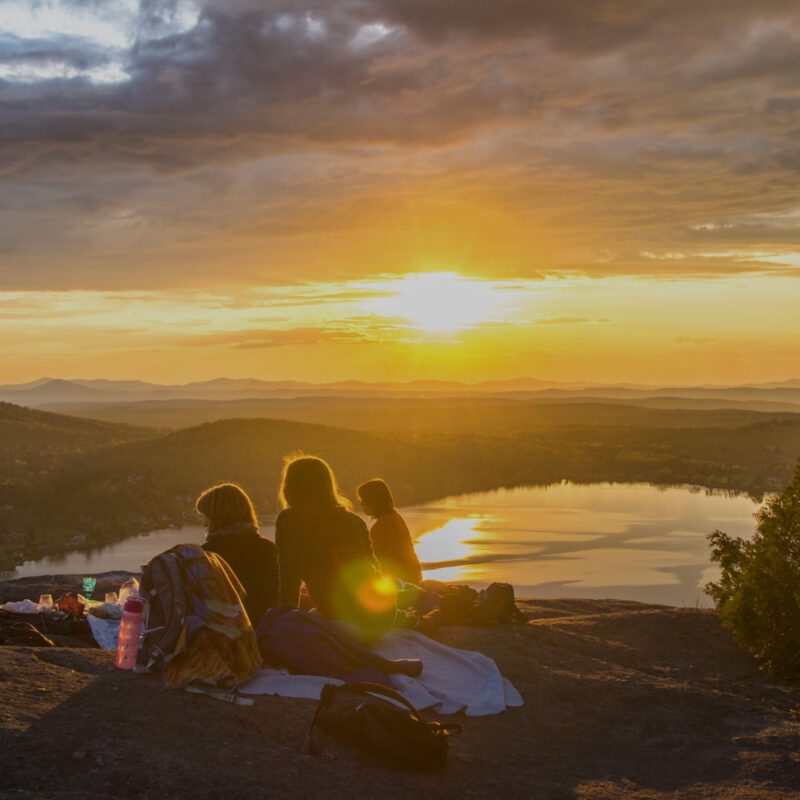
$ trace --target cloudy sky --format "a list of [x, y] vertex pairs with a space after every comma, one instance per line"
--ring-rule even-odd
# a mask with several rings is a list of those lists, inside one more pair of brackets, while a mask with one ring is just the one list
[[474, 380], [528, 376], [561, 380], [728, 383], [799, 378], [800, 222], [800, 5], [792, 0], [367, 0], [277, 2], [269, 0], [0, 0], [0, 383], [45, 376], [189, 380], [223, 375], [320, 380], [442, 378]]

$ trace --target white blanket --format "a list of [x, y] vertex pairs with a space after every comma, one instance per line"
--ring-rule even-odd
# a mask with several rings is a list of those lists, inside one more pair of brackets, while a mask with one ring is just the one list
[[[419, 709], [430, 709], [444, 715], [454, 714], [462, 711], [468, 716], [481, 716], [499, 713], [510, 707], [523, 706], [523, 698], [509, 681], [503, 678], [494, 661], [481, 653], [448, 647], [417, 632], [399, 629], [385, 634], [373, 647], [374, 651], [388, 659], [420, 659], [423, 664], [422, 674], [417, 678], [396, 674], [390, 676], [392, 683], [403, 696]], [[311, 675], [293, 675], [284, 670], [262, 669], [252, 680], [240, 687], [239, 692], [245, 695], [274, 695], [293, 698], [319, 699], [323, 687], [327, 684], [342, 684], [338, 679]], [[89, 616], [89, 622], [96, 640], [103, 649], [114, 650], [120, 621], [101, 619]]]
[[25, 599], [20, 601], [11, 601], [4, 604], [0, 605], [0, 609], [16, 613], [27, 614], [36, 614], [45, 609], [44, 607], [40, 607], [39, 604], [29, 599]]
[[97, 643], [103, 650], [110, 651], [116, 651], [120, 625], [120, 620], [116, 619], [106, 619], [88, 615], [86, 618], [94, 638]]
[[[501, 674], [493, 660], [479, 653], [451, 648], [414, 631], [398, 630], [386, 633], [372, 649], [386, 658], [419, 658], [423, 663], [423, 671], [420, 677], [414, 678], [398, 674], [390, 676], [391, 681], [402, 695], [419, 709], [430, 709], [445, 715], [463, 712], [468, 716], [481, 716], [499, 713], [509, 707], [521, 706], [523, 702], [521, 695]], [[303, 675], [291, 675], [284, 670], [264, 669], [249, 682], [239, 687], [242, 694], [261, 694], [318, 699], [325, 684], [342, 684], [333, 678]]]

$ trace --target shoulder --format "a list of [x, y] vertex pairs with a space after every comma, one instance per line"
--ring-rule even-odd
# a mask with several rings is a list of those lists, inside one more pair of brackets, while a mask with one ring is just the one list
[[270, 565], [277, 562], [278, 554], [277, 545], [259, 533], [258, 535], [252, 538], [252, 555], [253, 559], [264, 565]]
[[258, 543], [259, 550], [264, 557], [271, 560], [278, 557], [278, 548], [276, 544], [263, 536], [262, 536]]
[[390, 523], [388, 517], [388, 515], [384, 514], [374, 519], [370, 527], [370, 534], [380, 533], [384, 531], [388, 527]]
[[275, 539], [278, 546], [284, 545], [290, 539], [294, 539], [298, 533], [302, 534], [303, 526], [299, 524], [299, 518], [296, 510], [287, 508], [281, 511], [276, 518], [275, 529]]
[[376, 526], [379, 526], [384, 529], [396, 529], [403, 526], [404, 522], [402, 516], [393, 508], [388, 511], [376, 519]]
[[276, 519], [276, 528], [285, 528], [291, 525], [296, 518], [296, 511], [290, 508], [287, 508], [280, 511]]
[[257, 545], [262, 552], [267, 553], [273, 553], [277, 550], [275, 543], [261, 534], [259, 534], [257, 541]]
[[393, 508], [387, 516], [391, 519], [393, 525], [402, 530], [407, 530], [407, 526], [405, 521], [401, 514], [397, 510], [396, 508]]
[[363, 519], [357, 514], [349, 510], [344, 510], [348, 526], [355, 530], [359, 531], [368, 532], [367, 526]]
[[202, 545], [203, 551], [216, 553], [226, 558], [238, 553], [252, 551], [258, 546], [257, 543], [260, 536], [250, 534], [245, 535], [239, 535], [217, 536], [209, 540]]
[[394, 539], [403, 531], [403, 522], [401, 517], [392, 510], [378, 517], [370, 530], [370, 535], [374, 541], [376, 540], [386, 542]]

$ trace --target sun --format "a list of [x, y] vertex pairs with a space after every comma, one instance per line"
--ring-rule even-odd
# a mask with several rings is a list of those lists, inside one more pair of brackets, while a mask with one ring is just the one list
[[467, 278], [453, 272], [438, 272], [408, 275], [398, 281], [386, 282], [386, 296], [374, 298], [368, 303], [370, 312], [383, 316], [402, 319], [418, 330], [434, 333], [450, 333], [497, 320], [500, 308], [500, 292], [491, 282]]

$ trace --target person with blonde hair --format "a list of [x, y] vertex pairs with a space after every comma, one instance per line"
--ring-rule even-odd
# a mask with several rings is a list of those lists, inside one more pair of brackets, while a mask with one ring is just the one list
[[202, 546], [204, 550], [218, 554], [228, 563], [245, 590], [243, 604], [253, 626], [257, 626], [265, 611], [278, 604], [279, 590], [279, 581], [277, 548], [271, 541], [260, 534], [257, 517], [250, 498], [240, 486], [232, 483], [222, 483], [206, 489], [198, 498], [196, 504], [197, 511], [205, 517], [208, 530], [206, 541]]
[[302, 455], [288, 458], [284, 466], [280, 497], [283, 508], [276, 521], [276, 542], [278, 550], [281, 603], [298, 608], [300, 585], [304, 582], [317, 610], [322, 616], [351, 623], [367, 638], [377, 636], [391, 626], [396, 611], [393, 581], [383, 578], [373, 553], [367, 528], [363, 520], [351, 511], [349, 501], [340, 494], [334, 473], [329, 464], [319, 457]]

